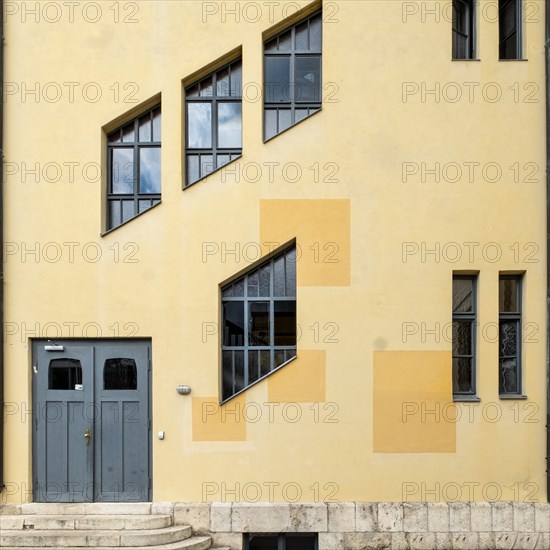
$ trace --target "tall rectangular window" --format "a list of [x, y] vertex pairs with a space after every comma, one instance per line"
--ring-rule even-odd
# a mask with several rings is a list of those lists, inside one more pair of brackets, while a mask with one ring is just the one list
[[452, 55], [453, 59], [475, 59], [476, 54], [475, 47], [476, 36], [475, 35], [475, 0], [453, 0], [452, 7]]
[[521, 395], [521, 345], [522, 323], [522, 277], [514, 275], [501, 275], [499, 281], [499, 394], [504, 395]]
[[294, 245], [268, 261], [240, 279], [222, 289], [222, 402], [248, 387], [295, 357], [297, 337], [296, 324], [296, 249]]
[[453, 356], [452, 360], [453, 396], [457, 398], [476, 395], [476, 363], [475, 359], [476, 339], [476, 324], [477, 302], [476, 292], [477, 282], [476, 276], [470, 276], [454, 275], [453, 280], [453, 327], [452, 340]]
[[521, 31], [522, 27], [522, 4], [521, 0], [499, 0], [499, 59], [504, 60], [514, 60], [521, 59], [522, 55], [522, 35]]
[[321, 73], [322, 45], [322, 12], [317, 12], [267, 41], [264, 47], [264, 139], [269, 139], [320, 110], [322, 102]]
[[191, 185], [240, 156], [242, 152], [242, 63], [240, 59], [227, 65], [186, 89], [186, 171], [185, 186]]

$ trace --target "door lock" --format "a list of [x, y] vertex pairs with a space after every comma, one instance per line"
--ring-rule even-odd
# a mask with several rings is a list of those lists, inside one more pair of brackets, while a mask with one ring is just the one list
[[89, 445], [91, 436], [90, 431], [91, 430], [87, 429], [86, 430], [84, 433], [84, 437], [86, 441], [86, 445]]

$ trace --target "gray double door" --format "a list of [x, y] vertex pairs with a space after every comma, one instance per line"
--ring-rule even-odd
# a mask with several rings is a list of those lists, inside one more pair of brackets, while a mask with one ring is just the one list
[[39, 502], [124, 502], [149, 501], [151, 497], [150, 469], [150, 395], [151, 345], [149, 341], [34, 341], [33, 346], [33, 468], [34, 501]]

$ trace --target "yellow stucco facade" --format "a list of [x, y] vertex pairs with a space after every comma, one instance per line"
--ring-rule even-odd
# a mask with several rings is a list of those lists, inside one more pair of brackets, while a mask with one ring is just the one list
[[[500, 62], [493, 2], [482, 0], [477, 15], [479, 61], [451, 61], [450, 2], [325, 1], [323, 7], [323, 110], [264, 144], [262, 126], [263, 40], [318, 6], [307, 2], [136, 1], [74, 3], [74, 11], [60, 2], [41, 3], [36, 16], [28, 13], [34, 3], [8, 2], [5, 8], [5, 250], [5, 491], [1, 497], [8, 502], [32, 501], [32, 338], [150, 338], [152, 343], [152, 493], [154, 502], [246, 500], [242, 487], [253, 482], [262, 488], [260, 501], [546, 500], [545, 481], [545, 185], [544, 18], [541, 2], [524, 2], [524, 61]], [[220, 352], [220, 285], [249, 269], [278, 246], [296, 240], [298, 358], [228, 403], [219, 406]], [[240, 159], [184, 190], [184, 84], [240, 54], [243, 66], [243, 151]], [[162, 203], [118, 229], [105, 234], [106, 132], [160, 101], [162, 105]], [[477, 403], [453, 403], [451, 344], [452, 273], [478, 273]], [[500, 400], [498, 379], [498, 277], [502, 273], [523, 273], [523, 399]], [[191, 385], [192, 395], [182, 396], [174, 390], [179, 383]]]

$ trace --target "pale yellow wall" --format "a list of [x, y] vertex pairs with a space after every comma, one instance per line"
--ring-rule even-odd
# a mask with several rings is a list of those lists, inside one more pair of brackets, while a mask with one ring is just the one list
[[[103, 2], [100, 22], [86, 23], [77, 7], [71, 23], [67, 11], [56, 24], [15, 13], [7, 16], [5, 33], [6, 81], [19, 85], [60, 83], [65, 95], [56, 103], [10, 94], [5, 103], [5, 162], [20, 164], [77, 162], [81, 165], [102, 160], [102, 128], [137, 105], [113, 100], [112, 84], [119, 83], [122, 98], [133, 90], [124, 83], [136, 82], [138, 103], [162, 95], [162, 205], [102, 238], [102, 184], [64, 177], [56, 183], [10, 175], [5, 184], [5, 239], [13, 243], [60, 243], [64, 252], [58, 263], [12, 253], [5, 264], [5, 319], [11, 333], [6, 338], [6, 402], [28, 408], [31, 397], [29, 339], [34, 336], [97, 336], [87, 323], [98, 323], [104, 336], [114, 336], [112, 325], [119, 322], [121, 334], [153, 338], [153, 434], [164, 429], [165, 441], [153, 439], [154, 501], [201, 501], [207, 486], [210, 500], [243, 498], [222, 491], [254, 482], [264, 487], [263, 500], [269, 500], [268, 484], [274, 484], [274, 500], [284, 500], [283, 484], [298, 483], [304, 500], [432, 500], [455, 494], [440, 488], [461, 483], [461, 500], [483, 500], [482, 487], [498, 482], [504, 500], [523, 499], [537, 486], [534, 498], [545, 501], [545, 344], [544, 35], [542, 6], [525, 23], [526, 62], [498, 62], [498, 25], [479, 12], [479, 61], [451, 62], [451, 26], [441, 4], [375, 0], [325, 3], [323, 58], [325, 101], [322, 112], [266, 144], [262, 143], [262, 103], [243, 101], [243, 154], [238, 167], [257, 162], [265, 169], [257, 184], [222, 171], [182, 192], [182, 80], [238, 47], [242, 47], [244, 80], [251, 95], [262, 80], [262, 33], [307, 2], [281, 2], [272, 12], [260, 2], [261, 21], [249, 22], [255, 12], [222, 18], [222, 4], [231, 9], [235, 3], [138, 1], [137, 23], [113, 23], [114, 13]], [[404, 322], [432, 328], [450, 321], [452, 271], [479, 271], [479, 321], [482, 326], [498, 321], [498, 271], [526, 271], [524, 317], [538, 332], [523, 350], [525, 402], [499, 401], [497, 373], [498, 345], [478, 336], [478, 393], [482, 403], [469, 407], [455, 426], [439, 426], [452, 443], [431, 446], [429, 429], [418, 431], [420, 449], [377, 449], [374, 427], [383, 385], [375, 387], [375, 370], [388, 363], [410, 380], [398, 381], [411, 392], [397, 398], [423, 402], [422, 385], [407, 366], [406, 352], [423, 352], [434, 389], [439, 403], [452, 400], [449, 374], [434, 357], [448, 357], [452, 344], [441, 335], [403, 337]], [[304, 244], [317, 236], [321, 247], [335, 241], [341, 251], [336, 277], [313, 264], [308, 245], [298, 267], [298, 323], [302, 329], [297, 360], [225, 407], [247, 402], [263, 412], [259, 422], [233, 421], [223, 442], [223, 423], [201, 427], [195, 409], [218, 395], [219, 336], [202, 339], [203, 324], [219, 321], [218, 285], [251, 264], [245, 258], [216, 254], [203, 261], [203, 243], [232, 248], [273, 238]], [[5, 479], [20, 486], [8, 500], [31, 500], [31, 425], [12, 413], [6, 421]], [[434, 182], [433, 176], [402, 179], [403, 162], [450, 163], [498, 163], [504, 174], [500, 181]], [[403, 243], [480, 243], [471, 262], [466, 254], [457, 263], [418, 254], [402, 258]], [[464, 96], [457, 103], [416, 95], [402, 99], [403, 82], [429, 86], [459, 82]], [[304, 175], [297, 183], [282, 180], [280, 166], [270, 183], [267, 162], [298, 163]], [[514, 183], [509, 167], [516, 163], [538, 165], [537, 181]], [[97, 81], [104, 95], [96, 104], [82, 99], [82, 84]], [[321, 181], [315, 182], [312, 164], [338, 163], [337, 182], [322, 181], [332, 173], [321, 168]], [[295, 385], [307, 383], [298, 368], [318, 372], [315, 391], [300, 393]], [[502, 247], [503, 258], [495, 264], [482, 256], [482, 246], [492, 241]], [[86, 262], [81, 254], [85, 243], [97, 243], [103, 255], [97, 263]], [[287, 401], [301, 401], [304, 394], [318, 404], [298, 403], [303, 418], [292, 423]], [[480, 92], [487, 83], [497, 83], [504, 97], [493, 104]], [[319, 213], [329, 205], [343, 210], [326, 225]], [[487, 404], [496, 403], [502, 415], [498, 422], [487, 422]], [[528, 242], [539, 246], [534, 263], [525, 263]], [[71, 104], [65, 82], [81, 82]], [[192, 397], [177, 395], [176, 385], [192, 385]], [[71, 264], [65, 242], [80, 243]], [[59, 323], [63, 333], [45, 332], [46, 323]], [[137, 264], [122, 261], [134, 248], [135, 243]], [[510, 246], [519, 242], [521, 256], [516, 262]], [[420, 10], [439, 8], [440, 21]], [[24, 333], [23, 324], [40, 327], [37, 334]], [[121, 1], [121, 20], [133, 11]], [[519, 84], [520, 101], [514, 102], [513, 83]], [[525, 102], [534, 85], [536, 102]], [[309, 327], [320, 324], [320, 341]], [[120, 262], [113, 261], [116, 246], [120, 247]], [[339, 332], [330, 342], [333, 324]], [[67, 322], [78, 323], [70, 334]]]

